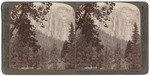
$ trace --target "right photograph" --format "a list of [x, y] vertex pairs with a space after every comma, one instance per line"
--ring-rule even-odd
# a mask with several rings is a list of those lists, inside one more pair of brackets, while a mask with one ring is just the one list
[[[107, 2], [101, 3], [103, 2], [97, 2], [93, 3], [86, 3], [82, 5], [77, 9], [76, 13], [75, 26], [76, 26], [75, 30], [76, 38], [71, 42], [74, 43], [76, 48], [74, 49], [76, 50], [75, 61], [71, 63], [71, 59], [70, 62], [68, 66], [71, 66], [72, 63], [75, 63], [74, 67], [77, 69], [118, 69], [122, 70], [127, 69], [140, 69], [141, 60], [140, 55], [141, 57], [141, 37], [140, 30], [141, 25], [140, 20], [140, 12], [138, 8], [134, 5], [129, 3]], [[66, 55], [66, 57], [64, 60], [70, 59]], [[75, 53], [71, 53], [69, 55], [73, 54]]]

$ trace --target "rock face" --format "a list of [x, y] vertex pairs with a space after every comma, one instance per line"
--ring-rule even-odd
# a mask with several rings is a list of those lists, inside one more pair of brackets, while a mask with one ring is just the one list
[[133, 9], [129, 7], [122, 7], [120, 8], [115, 8], [112, 13], [111, 13], [109, 17], [110, 21], [107, 22], [108, 26], [108, 28], [104, 27], [103, 24], [96, 21], [95, 24], [97, 24], [99, 27], [99, 33], [100, 37], [99, 37], [102, 41], [101, 43], [105, 46], [104, 49], [105, 51], [109, 51], [113, 56], [115, 51], [119, 44], [120, 49], [121, 48], [120, 52], [123, 58], [124, 56], [124, 55], [126, 47], [128, 40], [131, 40], [132, 38], [133, 33], [134, 25], [136, 22], [138, 29], [140, 35], [140, 13], [138, 9]]
[[140, 34], [140, 12], [138, 10], [134, 10], [128, 7], [121, 7], [123, 8], [114, 9], [112, 13], [110, 15], [110, 17], [109, 15], [111, 21], [106, 24], [108, 24], [108, 28], [102, 27], [101, 24], [99, 24], [100, 28], [100, 30], [102, 30], [111, 35], [111, 36], [115, 36], [117, 38], [125, 40], [131, 40], [131, 39], [133, 32], [132, 33], [134, 26], [133, 27], [134, 23], [136, 23], [138, 27], [139, 32]]
[[70, 28], [70, 24], [73, 23], [74, 25], [75, 21], [75, 16], [73, 8], [68, 5], [60, 3], [53, 3], [53, 4], [50, 11], [46, 16], [47, 21], [42, 22], [44, 23], [45, 28], [38, 27], [38, 31], [39, 30], [44, 34], [48, 36], [56, 39], [64, 41], [69, 39], [68, 38]]
[[[44, 21], [44, 24], [45, 28], [38, 27], [38, 31], [39, 30], [44, 34], [53, 38], [58, 39], [63, 41], [68, 40], [68, 38], [70, 26], [71, 23], [75, 24], [75, 15], [74, 11], [72, 7], [66, 4], [58, 3], [53, 3], [53, 4], [50, 11], [46, 16], [46, 19], [49, 21]], [[126, 7], [114, 8], [113, 12], [109, 15], [111, 21], [107, 22], [108, 26], [108, 28], [102, 26], [102, 24], [95, 21], [96, 23], [96, 25], [100, 26], [100, 30], [102, 30], [111, 35], [112, 36], [116, 37], [120, 39], [127, 40], [127, 41], [132, 39], [131, 38], [133, 33], [133, 27], [134, 23], [136, 23], [138, 27], [139, 32], [140, 34], [140, 13], [138, 9], [139, 8], [134, 9], [129, 7], [130, 6], [124, 6]]]
[[52, 7], [51, 7], [50, 11], [45, 17], [47, 21], [43, 21], [44, 27], [45, 28], [41, 27], [40, 28], [40, 24], [36, 22], [33, 22], [34, 25], [36, 25], [36, 39], [39, 41], [37, 42], [41, 47], [41, 52], [48, 54], [48, 56], [49, 56], [51, 52], [54, 48], [54, 44], [57, 49], [58, 55], [58, 57], [60, 57], [62, 48], [63, 48], [63, 44], [65, 40], [68, 40], [68, 38], [70, 27], [70, 23], [75, 24], [75, 20], [74, 16], [75, 18], [74, 10], [68, 5], [60, 3], [52, 3]]

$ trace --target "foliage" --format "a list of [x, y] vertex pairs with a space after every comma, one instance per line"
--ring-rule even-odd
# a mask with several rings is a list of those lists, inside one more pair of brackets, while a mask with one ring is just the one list
[[50, 57], [51, 62], [52, 66], [51, 70], [52, 69], [57, 69], [58, 56], [59, 54], [58, 55], [59, 50], [57, 48], [57, 44], [54, 43], [53, 45], [53, 49], [51, 50]]
[[73, 24], [71, 22], [70, 29], [69, 33], [70, 32], [68, 39], [69, 37], [69, 41], [71, 45], [75, 39], [75, 33]]
[[[11, 38], [17, 37], [19, 37], [15, 39], [18, 39], [13, 41], [12, 42], [20, 44], [20, 46], [15, 46], [18, 48], [14, 49], [13, 47], [10, 48], [13, 54], [14, 51], [16, 51], [16, 56], [14, 57], [19, 58], [23, 57], [22, 56], [26, 58], [24, 59], [19, 61], [18, 63], [21, 62], [19, 63], [23, 63], [25, 64], [20, 66], [25, 66], [37, 68], [38, 67], [39, 57], [38, 50], [40, 49], [40, 45], [37, 44], [37, 40], [35, 38], [36, 33], [35, 32], [35, 25], [32, 25], [31, 23], [31, 19], [36, 20], [36, 21], [41, 23], [42, 25], [41, 27], [43, 27], [43, 23], [41, 22], [46, 19], [45, 18], [44, 16], [49, 12], [50, 7], [52, 4], [48, 2], [41, 3], [41, 7], [35, 7], [37, 6], [33, 4], [35, 3], [30, 2], [28, 3], [21, 3], [17, 5], [13, 8], [11, 12], [10, 23], [11, 26], [10, 31], [10, 40], [14, 40]], [[13, 46], [12, 44], [14, 43], [10, 44]], [[12, 61], [14, 61], [13, 58]], [[23, 62], [26, 61], [26, 63]], [[11, 64], [14, 65], [16, 64]], [[21, 52], [23, 53], [20, 53]], [[22, 55], [23, 54], [25, 55]]]
[[98, 6], [96, 2], [92, 2], [94, 3], [86, 3], [80, 6], [76, 13], [76, 25], [77, 23], [76, 32], [79, 28], [83, 28], [87, 26], [84, 26], [85, 23], [83, 22], [86, 22], [86, 17], [91, 17], [93, 14], [93, 18], [94, 17], [101, 22], [103, 22], [105, 27], [107, 27], [106, 21], [111, 21], [108, 19], [108, 15], [110, 15], [111, 11], [112, 13], [113, 8], [115, 5], [115, 3], [111, 2], [105, 2], [106, 5], [102, 6], [104, 7], [100, 7], [99, 4]]
[[71, 23], [70, 27], [70, 31], [68, 32], [70, 32], [69, 37], [68, 35], [69, 40], [64, 42], [63, 48], [62, 51], [61, 56], [65, 63], [65, 68], [68, 69], [74, 69], [75, 67], [75, 54], [76, 56], [75, 51], [75, 44], [74, 39], [75, 41], [75, 36], [74, 27], [72, 23]]
[[132, 50], [133, 46], [133, 42], [129, 40], [127, 44], [127, 45], [125, 53], [125, 58], [128, 57], [129, 54]]
[[[30, 2], [26, 3], [21, 3], [17, 5], [12, 9], [11, 14], [10, 20], [10, 24], [12, 24], [10, 31], [11, 36], [10, 34], [10, 36], [11, 38], [14, 31], [14, 29], [22, 28], [20, 27], [23, 26], [24, 21], [26, 20], [30, 20], [29, 16], [30, 17], [37, 21], [38, 23], [39, 21], [42, 25], [40, 26], [44, 27], [42, 21], [45, 20], [46, 20], [44, 16], [45, 15], [49, 12], [50, 6], [53, 5], [49, 2], [45, 2], [41, 3], [41, 5], [42, 6], [38, 7], [36, 5], [35, 6], [33, 2]], [[32, 27], [34, 26], [30, 25], [30, 29], [34, 28]]]
[[134, 26], [132, 38], [132, 42], [135, 44], [136, 44], [140, 37], [138, 33], [139, 32], [137, 26], [136, 22], [134, 25]]
[[138, 33], [138, 29], [136, 24], [135, 22], [133, 32], [132, 41], [128, 41], [127, 47], [125, 53], [125, 57], [128, 64], [128, 69], [139, 69], [140, 67], [140, 35]]
[[117, 44], [117, 45], [116, 49], [114, 53], [115, 53], [114, 56], [114, 61], [115, 59], [114, 63], [116, 64], [115, 69], [120, 69], [121, 67], [121, 58], [122, 60], [121, 55], [122, 55], [121, 52], [122, 50], [119, 45], [121, 44]]
[[[114, 6], [116, 5], [112, 2], [106, 2], [105, 4], [107, 5], [100, 7], [98, 7], [100, 6], [96, 4], [98, 3], [88, 3], [81, 5], [81, 8], [80, 6], [76, 13], [76, 22], [77, 28], [76, 26], [76, 31], [80, 33], [77, 33], [78, 38], [77, 39], [76, 44], [77, 58], [78, 56], [76, 63], [77, 61], [77, 68], [81, 68], [80, 66], [85, 66], [82, 68], [86, 67], [96, 67], [101, 68], [103, 63], [103, 59], [104, 59], [103, 57], [102, 50], [104, 46], [101, 43], [100, 45], [101, 40], [99, 38], [98, 27], [94, 23], [93, 17], [97, 19], [100, 22], [104, 23], [104, 26], [107, 27], [106, 21], [109, 21], [108, 16], [112, 11]], [[86, 64], [88, 65], [83, 65]]]

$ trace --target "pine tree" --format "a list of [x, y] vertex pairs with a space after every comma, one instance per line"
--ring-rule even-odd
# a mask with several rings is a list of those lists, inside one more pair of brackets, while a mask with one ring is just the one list
[[139, 36], [138, 31], [139, 33], [137, 26], [136, 22], [134, 25], [132, 40], [135, 45], [139, 39]]
[[75, 46], [75, 40], [76, 36], [75, 33], [75, 29], [72, 23], [71, 23], [70, 27], [70, 31], [68, 32], [70, 32], [69, 36], [69, 40], [70, 44], [69, 47], [69, 51], [68, 56], [69, 54], [68, 59], [69, 65], [69, 69], [74, 69], [75, 67], [75, 59], [76, 55], [75, 51], [76, 53]]
[[125, 58], [127, 58], [131, 52], [133, 47], [133, 42], [129, 40], [127, 44], [127, 46], [125, 52]]
[[71, 22], [70, 29], [69, 34], [70, 32], [68, 39], [69, 37], [69, 41], [71, 45], [72, 44], [75, 38], [75, 33], [74, 29], [75, 31], [73, 24]]
[[139, 69], [140, 67], [140, 35], [137, 33], [139, 32], [137, 26], [135, 22], [133, 32], [132, 41], [129, 40], [127, 46], [125, 53], [125, 57], [128, 64], [128, 68], [131, 69]]
[[63, 49], [61, 53], [61, 56], [65, 63], [65, 68], [68, 69], [74, 69], [75, 67], [75, 44], [74, 39], [75, 41], [75, 36], [74, 27], [72, 23], [71, 22], [70, 29], [68, 39], [68, 41], [65, 41], [63, 47]]
[[68, 38], [69, 39], [65, 41], [63, 45], [62, 54], [61, 52], [61, 57], [64, 58], [66, 53], [68, 53], [69, 48], [73, 43], [75, 39], [75, 33], [73, 24], [71, 22], [70, 29]]
[[[34, 2], [31, 2], [27, 3], [21, 3], [17, 5], [12, 9], [10, 19], [11, 28], [10, 29], [10, 39], [13, 43], [11, 43], [11, 47], [12, 46], [13, 46], [12, 44], [15, 43], [15, 39], [13, 42], [13, 38], [17, 39], [19, 45], [20, 44], [20, 46], [17, 46], [19, 47], [15, 49], [12, 47], [9, 49], [13, 52], [10, 53], [14, 53], [15, 50], [16, 52], [15, 51], [16, 55], [16, 60], [18, 57], [19, 61], [20, 62], [14, 62], [16, 63], [11, 65], [21, 64], [20, 65], [22, 66], [19, 68], [24, 67], [34, 67], [35, 69], [38, 68], [39, 57], [38, 52], [39, 52], [38, 50], [40, 49], [40, 45], [37, 44], [37, 41], [35, 37], [36, 33], [35, 35], [35, 27], [33, 27], [37, 25], [32, 25], [31, 23], [31, 19], [29, 18], [32, 18], [38, 22], [41, 23], [41, 27], [45, 27], [44, 26], [42, 22], [44, 20], [46, 20], [44, 16], [49, 12], [50, 7], [52, 4], [48, 2], [45, 2], [41, 3], [41, 7], [37, 8], [35, 7], [37, 6], [32, 3]], [[14, 54], [10, 55], [13, 56], [13, 55]], [[13, 58], [12, 61], [14, 61]], [[16, 38], [14, 37], [18, 37]], [[42, 8], [43, 7], [45, 8]], [[25, 61], [27, 62], [24, 62]]]
[[61, 53], [61, 58], [64, 59], [66, 55], [66, 53], [68, 53], [69, 42], [67, 41], [65, 41], [63, 45], [63, 47]]

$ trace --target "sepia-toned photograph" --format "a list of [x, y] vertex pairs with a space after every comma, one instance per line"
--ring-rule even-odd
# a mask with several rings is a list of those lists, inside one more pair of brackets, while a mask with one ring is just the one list
[[29, 2], [25, 3], [20, 3], [16, 5], [12, 9], [10, 15], [10, 45], [9, 49], [10, 57], [9, 62], [10, 68], [15, 69], [49, 69], [54, 70], [77, 69], [88, 69], [111, 70], [120, 70], [137, 69], [141, 68], [141, 22], [140, 12], [138, 8], [134, 5], [129, 3], [111, 2], [94, 2], [84, 3], [80, 5], [77, 9], [73, 8], [71, 5], [63, 3], [45, 2]]

